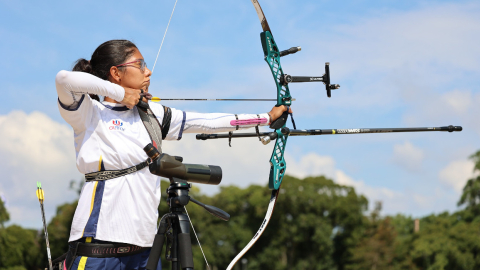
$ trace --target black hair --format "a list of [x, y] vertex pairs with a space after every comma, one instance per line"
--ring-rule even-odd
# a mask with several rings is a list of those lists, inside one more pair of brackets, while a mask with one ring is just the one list
[[[108, 80], [110, 75], [110, 68], [113, 66], [119, 65], [123, 63], [134, 53], [137, 48], [133, 42], [126, 40], [112, 40], [105, 42], [98, 47], [93, 53], [90, 61], [82, 58], [77, 60], [72, 70], [73, 71], [79, 71], [89, 73], [98, 77], [105, 80]], [[96, 95], [89, 95], [94, 99], [99, 101], [99, 97]]]

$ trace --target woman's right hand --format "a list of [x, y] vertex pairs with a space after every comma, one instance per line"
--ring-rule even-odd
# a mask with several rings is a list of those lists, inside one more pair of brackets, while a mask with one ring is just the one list
[[120, 103], [126, 106], [130, 109], [131, 109], [136, 105], [137, 105], [141, 97], [140, 95], [141, 91], [140, 89], [136, 89], [125, 87], [124, 86], [125, 92], [124, 98]]

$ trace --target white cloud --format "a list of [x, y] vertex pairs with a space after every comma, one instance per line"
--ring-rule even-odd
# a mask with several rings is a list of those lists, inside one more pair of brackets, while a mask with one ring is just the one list
[[472, 105], [472, 99], [473, 99], [472, 95], [470, 91], [465, 91], [457, 90], [458, 89], [445, 93], [440, 97], [443, 102], [453, 111], [458, 114], [464, 114], [468, 112]]
[[453, 123], [465, 126], [467, 133], [472, 131], [476, 133], [475, 138], [477, 138], [480, 133], [480, 123], [478, 120], [478, 115], [480, 115], [480, 93], [464, 89], [453, 89], [453, 90], [442, 93], [429, 92], [418, 95], [416, 100], [411, 101], [411, 108], [404, 116], [405, 121], [410, 124], [414, 124], [423, 123], [427, 121], [435, 123]]
[[33, 214], [39, 211], [38, 201], [35, 194], [36, 186], [36, 181], [41, 181], [45, 192], [45, 207], [47, 219], [54, 215], [56, 205], [76, 199], [76, 194], [72, 191], [68, 192], [69, 182], [73, 179], [77, 181], [82, 178], [77, 172], [75, 164], [75, 155], [73, 143], [73, 133], [71, 128], [54, 121], [44, 114], [39, 112], [34, 112], [28, 115], [21, 111], [14, 111], [6, 115], [0, 116], [0, 167], [2, 174], [0, 181], [0, 191], [8, 202], [8, 210], [11, 215], [11, 222], [31, 227], [41, 226], [40, 215]]
[[[472, 3], [426, 4], [416, 9], [405, 11], [393, 10], [355, 17], [347, 24], [333, 26], [332, 30], [315, 35], [305, 32], [304, 36], [309, 37], [299, 41], [313, 47], [321, 48], [322, 54], [302, 54], [295, 63], [295, 70], [299, 73], [309, 74], [314, 70], [318, 70], [318, 62], [331, 61], [331, 75], [334, 82], [343, 86], [332, 95], [342, 97], [341, 101], [331, 100], [321, 107], [351, 109], [370, 109], [375, 108], [377, 112], [388, 111], [416, 101], [421, 96], [426, 96], [418, 103], [424, 106], [432, 103], [430, 92], [442, 92], [472, 81], [477, 82], [480, 71], [480, 50], [477, 45], [480, 41], [480, 4]], [[303, 96], [311, 93], [311, 106], [302, 110], [318, 111], [314, 91], [301, 91], [299, 99], [304, 100]], [[315, 85], [307, 85], [301, 88], [318, 89]]]
[[288, 166], [288, 174], [299, 178], [303, 178], [309, 176], [314, 176], [323, 175], [333, 180], [338, 184], [350, 186], [354, 187], [357, 193], [365, 195], [369, 200], [371, 209], [373, 206], [373, 202], [382, 200], [384, 213], [393, 214], [399, 212], [407, 212], [410, 206], [404, 201], [408, 200], [404, 194], [384, 187], [374, 187], [367, 184], [362, 180], [355, 180], [343, 171], [337, 168], [334, 159], [328, 156], [321, 156], [314, 153], [310, 153], [301, 157], [299, 161], [294, 160], [293, 158], [287, 155], [286, 159]]
[[449, 187], [454, 189], [457, 194], [460, 194], [467, 181], [474, 176], [473, 172], [474, 164], [471, 160], [459, 160], [458, 161], [454, 161], [450, 163], [444, 168], [439, 172], [439, 177], [442, 183]]
[[287, 174], [294, 176], [301, 179], [310, 176], [314, 176], [323, 175], [331, 179], [335, 179], [336, 173], [335, 162], [333, 158], [328, 156], [321, 156], [312, 152], [302, 156], [297, 162], [290, 154], [286, 153], [285, 157], [288, 167]]
[[[356, 59], [367, 59], [376, 66], [383, 69], [396, 68], [415, 63], [423, 63], [422, 66], [407, 66], [411, 68], [420, 69], [426, 66], [431, 67], [432, 62], [436, 65], [446, 66], [471, 70], [478, 70], [480, 53], [476, 45], [480, 39], [478, 35], [480, 28], [478, 13], [480, 7], [476, 2], [467, 4], [447, 4], [434, 6], [430, 5], [414, 10], [406, 12], [401, 11], [385, 13], [376, 17], [359, 20], [354, 24], [341, 26], [336, 29], [342, 33], [344, 38], [357, 41], [353, 43], [344, 42], [340, 46], [345, 47], [344, 51], [355, 52]], [[444, 71], [451, 73], [452, 69]]]
[[393, 162], [398, 165], [409, 171], [414, 172], [420, 170], [422, 166], [422, 162], [425, 156], [423, 150], [415, 146], [408, 141], [403, 144], [398, 144], [394, 145], [393, 154]]

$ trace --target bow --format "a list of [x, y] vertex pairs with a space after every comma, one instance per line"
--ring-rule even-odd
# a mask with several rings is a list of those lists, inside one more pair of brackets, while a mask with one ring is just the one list
[[[331, 90], [338, 89], [340, 86], [336, 84], [330, 84], [329, 63], [325, 63], [325, 75], [315, 77], [297, 76], [292, 76], [284, 73], [280, 61], [280, 57], [295, 53], [301, 50], [301, 47], [293, 47], [287, 50], [281, 51], [279, 50], [265, 16], [261, 7], [257, 0], [251, 0], [259, 18], [263, 31], [260, 36], [265, 59], [272, 73], [275, 82], [277, 93], [276, 102], [276, 106], [287, 106], [287, 110], [276, 120], [270, 124], [270, 128], [276, 130], [269, 134], [262, 139], [263, 144], [268, 144], [271, 140], [275, 139], [275, 143], [270, 160], [269, 187], [272, 191], [266, 215], [258, 231], [244, 248], [232, 261], [226, 269], [231, 270], [239, 259], [251, 248], [263, 233], [267, 226], [273, 213], [274, 208], [279, 194], [280, 188], [286, 169], [286, 164], [284, 155], [286, 144], [289, 134], [281, 131], [286, 128], [289, 108], [294, 100], [291, 96], [288, 84], [299, 82], [324, 82], [327, 93], [327, 97], [331, 97]], [[198, 134], [196, 138], [203, 140], [223, 137], [217, 134]], [[157, 55], [152, 71], [153, 72], [156, 63], [175, 8], [178, 0], [177, 0], [174, 7]], [[229, 133], [229, 138], [236, 137], [233, 133]], [[152, 101], [159, 101], [159, 98], [152, 98]], [[293, 128], [296, 129], [295, 124], [292, 117]], [[257, 128], [256, 136], [261, 136]]]
[[[281, 132], [281, 128], [285, 128], [288, 117], [288, 107], [292, 104], [292, 99], [288, 85], [288, 83], [292, 82], [304, 78], [303, 82], [312, 81], [321, 81], [326, 84], [327, 94], [330, 98], [330, 90], [339, 88], [339, 85], [330, 85], [328, 65], [326, 65], [326, 74], [320, 77], [312, 77], [317, 79], [309, 81], [310, 77], [294, 77], [284, 74], [280, 61], [280, 57], [295, 53], [302, 49], [299, 47], [293, 47], [288, 50], [280, 51], [275, 41], [268, 23], [261, 7], [257, 0], [251, 0], [259, 18], [263, 31], [260, 35], [262, 45], [265, 59], [272, 73], [276, 85], [277, 93], [277, 106], [286, 105], [287, 109], [280, 118], [275, 121], [269, 126], [275, 130], [275, 134], [276, 140], [270, 160], [269, 187], [272, 191], [266, 215], [257, 232], [250, 241], [244, 248], [231, 262], [226, 270], [231, 270], [239, 259], [251, 248], [263, 233], [269, 222], [273, 212], [279, 194], [280, 188], [286, 169], [286, 164], [284, 156], [288, 135]], [[293, 125], [296, 126], [292, 118]], [[269, 143], [269, 140], [263, 143]]]
[[[280, 186], [284, 176], [286, 168], [286, 163], [284, 159], [284, 153], [288, 136], [278, 132], [280, 131], [278, 128], [274, 131], [277, 133], [277, 137], [270, 160], [269, 187], [272, 191], [266, 215], [257, 232], [250, 241], [234, 259], [228, 265], [227, 270], [231, 270], [238, 261], [256, 242], [265, 230], [271, 218], [279, 194]], [[284, 74], [280, 62], [280, 58], [279, 51], [274, 39], [267, 21], [259, 2], [256, 0], [251, 0], [255, 8], [261, 23], [263, 31], [261, 34], [261, 41], [266, 61], [270, 68], [276, 85], [277, 93], [277, 106], [285, 105], [290, 107], [292, 100], [288, 85], [282, 85], [279, 80]], [[284, 127], [288, 116], [286, 111], [275, 124]]]

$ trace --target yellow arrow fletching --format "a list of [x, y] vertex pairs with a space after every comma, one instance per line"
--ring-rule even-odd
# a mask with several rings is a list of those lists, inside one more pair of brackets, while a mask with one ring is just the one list
[[162, 100], [158, 97], [152, 97], [151, 100], [153, 102], [158, 102]]
[[36, 193], [37, 197], [39, 200], [39, 201], [43, 202], [44, 198], [44, 192], [41, 186], [41, 182], [37, 182], [37, 189]]
[[36, 194], [38, 199], [42, 201], [44, 200], [44, 193], [43, 189], [37, 189]]

